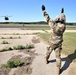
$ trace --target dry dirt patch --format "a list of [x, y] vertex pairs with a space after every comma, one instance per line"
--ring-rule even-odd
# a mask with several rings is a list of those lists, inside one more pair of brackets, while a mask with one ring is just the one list
[[[12, 69], [14, 69], [14, 68], [7, 68], [1, 67], [0, 70], [0, 75], [12, 75], [10, 74], [15, 75], [22, 75], [27, 74], [27, 75], [31, 74], [32, 70], [32, 68], [30, 67], [35, 56], [36, 55], [34, 51], [28, 50], [23, 50], [18, 52], [22, 52], [29, 55], [30, 56], [25, 57], [22, 55], [17, 55], [13, 56], [8, 60], [13, 61], [14, 61], [18, 59], [21, 61], [21, 65], [17, 67], [16, 68], [15, 66], [15, 70], [12, 74]], [[24, 63], [27, 62], [27, 64]]]
[[[16, 61], [14, 60], [19, 59], [21, 62], [22, 63], [21, 66], [20, 66], [13, 68], [8, 68], [0, 67], [0, 74], [1, 75], [25, 75], [23, 74], [27, 75], [31, 74], [32, 70], [31, 65], [33, 61], [33, 59], [36, 57], [34, 56], [38, 54], [36, 54], [34, 49], [25, 49], [23, 50], [16, 50], [8, 51], [0, 52], [0, 59], [1, 63], [0, 61], [0, 66], [3, 64], [4, 64], [8, 63], [6, 62], [10, 60], [12, 61]], [[26, 44], [31, 44], [32, 42], [33, 44], [32, 39], [35, 35], [19, 35], [21, 38], [14, 39], [16, 38], [12, 39], [6, 39], [8, 38], [2, 39], [0, 38], [0, 47], [1, 45], [0, 50], [4, 48], [11, 47], [15, 46], [20, 45], [26, 46]], [[0, 37], [8, 37], [12, 36], [13, 37], [18, 37], [18, 35], [3, 35], [5, 34], [2, 35], [1, 33]], [[8, 44], [1, 44], [2, 40], [3, 42], [4, 40], [8, 42], [10, 43]], [[26, 60], [28, 62], [26, 66], [24, 63], [25, 63]]]

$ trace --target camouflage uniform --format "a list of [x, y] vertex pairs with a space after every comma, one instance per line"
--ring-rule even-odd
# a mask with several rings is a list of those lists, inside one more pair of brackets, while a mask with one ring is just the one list
[[51, 19], [45, 10], [41, 10], [43, 11], [44, 18], [45, 17], [47, 22], [51, 28], [51, 36], [49, 42], [50, 46], [48, 48], [47, 46], [46, 59], [48, 61], [50, 55], [53, 50], [55, 51], [56, 59], [56, 61], [57, 67], [61, 67], [61, 57], [60, 59], [62, 47], [63, 38], [63, 34], [66, 28], [66, 23], [65, 25], [66, 19], [66, 18], [64, 14], [64, 10], [62, 7], [61, 15], [54, 20]]

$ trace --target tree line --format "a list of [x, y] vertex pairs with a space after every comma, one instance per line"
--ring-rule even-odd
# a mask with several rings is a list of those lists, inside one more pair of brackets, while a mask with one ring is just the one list
[[[46, 25], [48, 23], [44, 21], [40, 21], [38, 22], [0, 22], [0, 24], [42, 24]], [[71, 22], [67, 22], [66, 25], [72, 25], [76, 26], [76, 23]]]

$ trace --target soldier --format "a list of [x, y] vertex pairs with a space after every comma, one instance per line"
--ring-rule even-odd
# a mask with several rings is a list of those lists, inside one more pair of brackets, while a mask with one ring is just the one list
[[66, 19], [66, 18], [64, 14], [64, 8], [62, 8], [60, 16], [56, 17], [56, 19], [54, 20], [51, 19], [45, 10], [45, 6], [43, 5], [42, 4], [42, 9], [44, 17], [45, 17], [48, 24], [51, 28], [51, 36], [49, 42], [50, 46], [49, 44], [49, 48], [48, 46], [47, 49], [45, 60], [48, 65], [48, 60], [50, 55], [53, 50], [55, 51], [56, 59], [57, 70], [57, 74], [60, 75], [61, 61], [61, 56], [60, 58], [61, 54], [62, 46], [63, 38], [63, 34], [66, 28], [66, 23], [65, 25]]

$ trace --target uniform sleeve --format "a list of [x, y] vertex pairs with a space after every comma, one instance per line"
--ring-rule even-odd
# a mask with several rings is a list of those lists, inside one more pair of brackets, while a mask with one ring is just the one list
[[61, 21], [63, 21], [63, 23], [66, 23], [66, 17], [63, 12], [61, 15]]
[[43, 12], [43, 16], [44, 16], [49, 26], [52, 27], [53, 25], [53, 21], [49, 16], [45, 10]]

